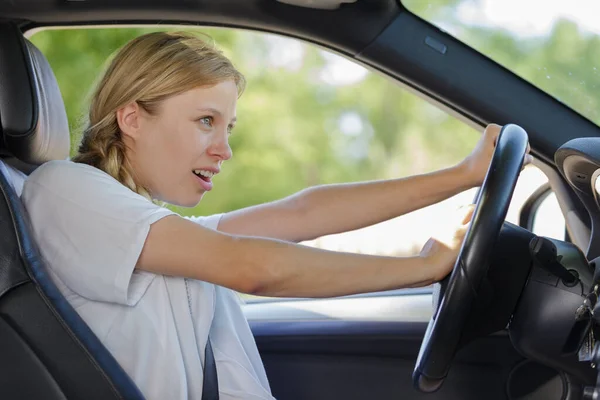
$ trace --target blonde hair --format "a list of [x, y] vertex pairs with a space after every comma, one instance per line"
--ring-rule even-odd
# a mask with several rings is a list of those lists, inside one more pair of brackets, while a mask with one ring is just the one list
[[91, 100], [87, 125], [84, 130], [81, 144], [73, 161], [88, 164], [104, 171], [135, 192], [151, 199], [148, 189], [136, 182], [134, 172], [126, 156], [126, 149], [117, 120], [116, 111], [125, 105], [135, 102], [149, 114], [156, 114], [161, 102], [170, 97], [198, 87], [211, 86], [232, 78], [238, 89], [238, 97], [245, 89], [245, 80], [243, 76], [222, 53], [212, 45], [189, 33], [180, 33], [155, 32], [141, 36], [131, 41], [120, 50], [110, 64], [95, 90]]

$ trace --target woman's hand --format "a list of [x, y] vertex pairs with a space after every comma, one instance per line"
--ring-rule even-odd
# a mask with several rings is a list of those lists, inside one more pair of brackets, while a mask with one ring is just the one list
[[[471, 186], [480, 186], [483, 182], [487, 173], [495, 148], [498, 137], [503, 126], [495, 124], [489, 124], [486, 128], [481, 138], [472, 152], [458, 165], [463, 170], [467, 180]], [[530, 163], [533, 159], [529, 153], [530, 150], [528, 146], [523, 165]]]
[[463, 241], [471, 220], [475, 208], [474, 204], [460, 209], [456, 215], [454, 223], [446, 227], [427, 241], [421, 251], [420, 256], [425, 259], [426, 265], [431, 266], [433, 275], [432, 278], [434, 282], [438, 282], [442, 280], [452, 271], [461, 248]]

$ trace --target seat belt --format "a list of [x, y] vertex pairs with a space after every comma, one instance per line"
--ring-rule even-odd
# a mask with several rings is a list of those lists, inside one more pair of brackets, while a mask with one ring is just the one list
[[210, 335], [207, 340], [205, 351], [205, 358], [203, 378], [203, 387], [201, 400], [218, 400], [219, 398], [218, 382], [217, 375], [216, 365], [210, 339]]
[[[203, 371], [203, 386], [201, 400], [219, 400], [219, 394], [216, 364], [210, 338], [210, 326], [205, 349], [205, 357]], [[191, 330], [194, 329], [193, 320], [193, 316], [190, 299], [190, 293], [187, 279], [183, 279], [188, 301]], [[195, 337], [195, 331], [194, 333], [194, 339]]]

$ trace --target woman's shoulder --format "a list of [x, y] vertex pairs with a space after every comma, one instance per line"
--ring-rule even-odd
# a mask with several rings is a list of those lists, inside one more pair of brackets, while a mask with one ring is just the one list
[[26, 179], [23, 190], [23, 195], [26, 196], [32, 192], [38, 192], [42, 191], [61, 196], [85, 196], [86, 198], [90, 196], [96, 196], [117, 195], [129, 197], [135, 197], [139, 196], [123, 185], [110, 175], [103, 171], [87, 164], [77, 163], [67, 160], [56, 160], [47, 162], [40, 166]]
[[164, 215], [172, 213], [126, 187], [107, 173], [94, 167], [69, 161], [50, 161], [37, 168], [26, 180], [21, 198], [25, 206], [31, 214], [47, 213], [48, 210], [53, 210], [53, 218], [65, 218], [77, 215], [81, 216], [82, 220], [75, 223], [89, 223], [92, 214], [96, 217], [96, 226], [101, 218], [118, 219], [124, 222], [137, 222], [152, 218], [159, 214]]
[[65, 160], [48, 162], [40, 166], [26, 179], [21, 197], [27, 206], [35, 202], [47, 205], [51, 203], [70, 204], [93, 209], [100, 212], [105, 209], [109, 209], [106, 213], [112, 213], [112, 208], [129, 206], [138, 207], [147, 203], [153, 205], [150, 201], [132, 191], [108, 174], [97, 168], [88, 165]]
[[71, 184], [75, 181], [82, 179], [85, 180], [97, 180], [118, 183], [114, 178], [99, 169], [86, 164], [76, 163], [69, 160], [55, 160], [44, 163], [40, 166], [27, 178], [26, 182], [33, 182], [47, 186], [59, 185], [63, 182], [67, 182]]

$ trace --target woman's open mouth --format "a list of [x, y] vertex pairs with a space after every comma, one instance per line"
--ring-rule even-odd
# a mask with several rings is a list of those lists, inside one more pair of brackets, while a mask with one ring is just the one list
[[212, 178], [215, 174], [214, 172], [206, 170], [196, 169], [198, 170], [193, 170], [193, 172], [199, 182], [204, 190], [209, 191], [213, 188]]

